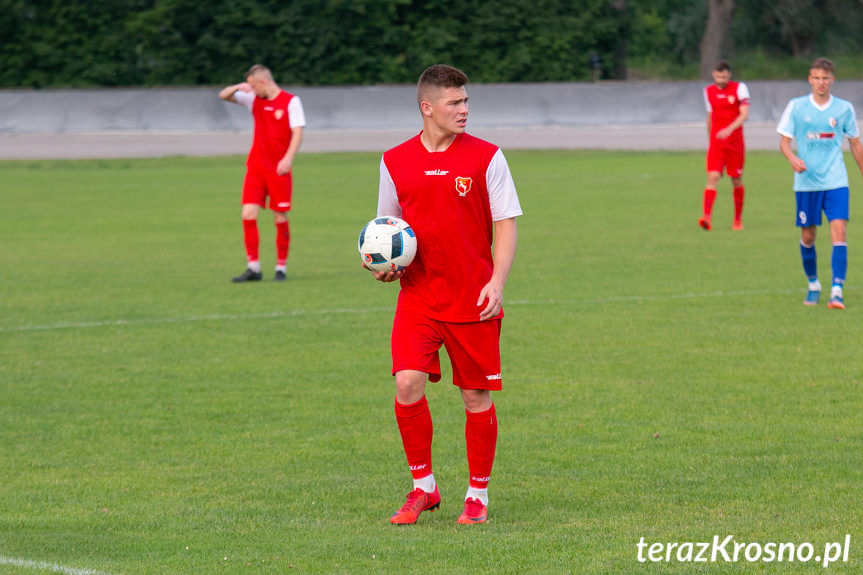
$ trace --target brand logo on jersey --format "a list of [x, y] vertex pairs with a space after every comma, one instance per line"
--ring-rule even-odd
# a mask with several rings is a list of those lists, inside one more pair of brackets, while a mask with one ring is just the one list
[[831, 117], [832, 118], [829, 118], [828, 122], [831, 127], [834, 128], [836, 127], [838, 122], [837, 121], [835, 118]]
[[455, 177], [455, 186], [456, 190], [461, 197], [466, 196], [471, 189], [472, 185], [472, 178], [468, 177]]
[[284, 110], [280, 109], [279, 109], [274, 112], [275, 119], [280, 120], [284, 115]]
[[271, 106], [265, 106], [264, 109], [266, 111], [272, 111], [274, 108]]
[[805, 135], [807, 140], [827, 140], [835, 138], [835, 133], [829, 132], [809, 132]]
[[501, 373], [491, 375], [487, 375], [486, 378], [488, 381], [501, 380], [502, 378]]
[[423, 173], [428, 176], [446, 175], [450, 174], [448, 170], [443, 170], [438, 169], [434, 170], [427, 170]]

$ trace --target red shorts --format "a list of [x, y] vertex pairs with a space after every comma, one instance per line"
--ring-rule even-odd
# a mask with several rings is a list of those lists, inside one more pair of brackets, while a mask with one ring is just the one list
[[256, 204], [265, 208], [265, 200], [269, 195], [269, 209], [278, 212], [286, 212], [291, 209], [292, 189], [292, 177], [291, 172], [281, 176], [274, 171], [265, 170], [254, 168], [248, 168], [246, 174], [243, 187], [242, 204]]
[[737, 178], [742, 176], [745, 156], [745, 151], [743, 146], [736, 146], [732, 147], [728, 146], [711, 145], [707, 151], [706, 164], [707, 172], [718, 172], [722, 174], [724, 168], [730, 178]]
[[439, 349], [443, 344], [449, 356], [453, 371], [453, 384], [464, 389], [498, 390], [502, 389], [499, 343], [501, 319], [467, 323], [457, 323], [443, 322], [419, 315], [397, 311], [394, 320], [391, 343], [393, 365], [392, 374], [404, 370], [416, 370], [429, 374], [429, 379], [434, 382], [441, 380]]

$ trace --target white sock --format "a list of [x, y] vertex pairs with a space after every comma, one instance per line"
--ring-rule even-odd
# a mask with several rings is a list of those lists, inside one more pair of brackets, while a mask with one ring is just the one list
[[466, 494], [465, 499], [466, 500], [470, 498], [479, 499], [483, 505], [488, 506], [488, 488], [476, 488], [469, 486]]
[[286, 272], [286, 265], [276, 265], [275, 270], [276, 271]]
[[817, 280], [811, 281], [809, 283], [809, 291], [821, 291], [821, 286], [820, 281], [816, 279]]
[[435, 491], [436, 485], [434, 475], [430, 474], [422, 478], [413, 480], [414, 489], [418, 488], [422, 489], [425, 493], [431, 493]]
[[842, 297], [843, 292], [842, 287], [843, 286], [834, 284], [832, 287], [831, 292], [831, 297], [837, 297], [835, 296]]
[[260, 273], [261, 271], [261, 266], [259, 261], [249, 261], [247, 265], [248, 269], [256, 273]]

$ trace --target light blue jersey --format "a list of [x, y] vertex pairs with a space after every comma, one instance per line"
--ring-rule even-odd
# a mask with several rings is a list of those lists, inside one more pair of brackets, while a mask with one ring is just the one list
[[825, 106], [819, 106], [811, 95], [792, 99], [787, 106], [776, 130], [782, 135], [796, 140], [797, 154], [805, 163], [807, 170], [794, 174], [794, 191], [821, 191], [847, 187], [849, 182], [842, 151], [842, 144], [845, 137], [852, 138], [859, 137], [854, 108], [850, 102], [832, 96]]

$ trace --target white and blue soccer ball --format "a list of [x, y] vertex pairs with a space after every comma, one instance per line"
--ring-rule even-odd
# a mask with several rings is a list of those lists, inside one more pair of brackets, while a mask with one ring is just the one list
[[358, 249], [361, 257], [366, 267], [374, 271], [398, 271], [407, 267], [413, 260], [416, 254], [417, 244], [415, 233], [407, 222], [399, 218], [390, 216], [376, 218], [367, 223], [359, 234]]

